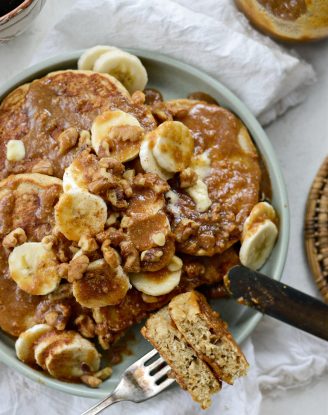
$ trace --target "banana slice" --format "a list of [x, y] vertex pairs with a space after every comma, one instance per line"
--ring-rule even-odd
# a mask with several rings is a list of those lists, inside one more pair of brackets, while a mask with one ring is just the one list
[[34, 326], [21, 333], [15, 343], [15, 348], [17, 357], [22, 361], [28, 364], [34, 364], [35, 362], [34, 351], [34, 347], [39, 338], [45, 334], [53, 330], [53, 328], [47, 324], [38, 324]]
[[173, 174], [166, 171], [160, 167], [155, 158], [152, 151], [152, 142], [151, 137], [152, 139], [153, 135], [151, 131], [145, 138], [142, 142], [140, 148], [139, 154], [140, 162], [142, 167], [145, 172], [157, 174], [161, 178], [164, 180], [168, 180], [173, 177]]
[[73, 294], [77, 302], [83, 306], [89, 308], [103, 307], [110, 305], [116, 305], [122, 301], [130, 287], [129, 279], [120, 265], [114, 269], [110, 268], [104, 260], [97, 260], [99, 261], [95, 270], [89, 269], [84, 275], [82, 279], [73, 282]]
[[160, 296], [166, 294], [170, 292], [177, 287], [180, 281], [181, 273], [181, 268], [175, 271], [171, 271], [167, 267], [155, 272], [150, 272], [134, 273], [130, 274], [130, 281], [133, 286], [139, 291], [145, 294], [153, 296]]
[[194, 146], [193, 138], [189, 129], [182, 123], [178, 121], [166, 121], [158, 126], [154, 132], [156, 136], [153, 149], [153, 154], [157, 162], [161, 168], [171, 173], [180, 172], [189, 166], [193, 154]]
[[61, 279], [57, 272], [57, 268], [58, 262], [53, 251], [49, 249], [47, 245], [41, 242], [27, 242], [14, 248], [14, 249], [10, 254], [8, 260], [10, 276], [22, 290], [32, 295], [45, 295], [55, 290], [58, 286]]
[[45, 366], [50, 375], [58, 379], [73, 380], [77, 380], [87, 372], [94, 372], [99, 370], [100, 364], [100, 356], [94, 345], [88, 340], [84, 338], [77, 333], [73, 332], [67, 332], [71, 335], [69, 343], [66, 339], [61, 340], [59, 333], [55, 343], [50, 347], [48, 355], [45, 360]]
[[93, 344], [74, 331], [67, 331], [63, 332], [50, 332], [41, 337], [35, 347], [34, 353], [36, 362], [45, 370], [46, 370], [55, 378], [70, 380], [76, 380], [86, 372], [93, 372], [98, 370], [100, 365], [100, 356]]
[[199, 212], [204, 212], [211, 206], [212, 202], [210, 198], [209, 198], [207, 185], [200, 179], [198, 179], [195, 185], [189, 187], [185, 189], [186, 191], [193, 200], [196, 206], [196, 210]]
[[245, 153], [250, 155], [254, 155], [256, 158], [257, 152], [256, 147], [255, 147], [251, 138], [248, 131], [244, 125], [241, 125], [241, 127], [238, 134], [238, 142], [240, 146]]
[[270, 254], [273, 248], [278, 235], [278, 230], [275, 224], [271, 220], [267, 219], [263, 222], [261, 222], [255, 227], [253, 227], [252, 232], [248, 232], [245, 238], [242, 243], [239, 254], [240, 261], [243, 265], [248, 267], [254, 270], [260, 269], [266, 261]]
[[258, 224], [263, 222], [267, 219], [271, 220], [275, 224], [277, 220], [277, 216], [275, 211], [273, 207], [269, 203], [265, 202], [259, 202], [254, 206], [245, 222], [243, 226], [242, 242], [247, 236]]
[[56, 225], [61, 233], [68, 239], [74, 241], [79, 241], [81, 236], [84, 235], [93, 236], [104, 230], [104, 228], [107, 218], [107, 206], [101, 197], [86, 192], [78, 191], [71, 191], [61, 195], [59, 200], [55, 208], [55, 217]]
[[78, 61], [78, 69], [81, 70], [93, 70], [94, 66], [95, 63], [98, 58], [105, 53], [110, 52], [116, 51], [120, 50], [114, 47], [102, 45], [98, 45], [93, 47], [86, 50], [80, 57]]
[[108, 110], [96, 117], [91, 127], [92, 141], [92, 145], [96, 153], [100, 155], [102, 151], [107, 155], [115, 158], [121, 162], [125, 162], [134, 159], [139, 153], [140, 145], [143, 137], [144, 131], [139, 122], [135, 117], [128, 113], [118, 110], [112, 111]]
[[101, 72], [109, 74], [113, 76], [121, 82], [131, 94], [138, 90], [143, 91], [148, 81], [147, 71], [139, 59], [135, 56], [118, 49], [106, 52], [100, 56], [99, 56], [94, 65], [93, 70], [97, 72]]
[[84, 191], [88, 191], [88, 186], [89, 182], [84, 178], [82, 173], [79, 167], [80, 167], [76, 162], [76, 160], [75, 160], [66, 168], [63, 177], [63, 189], [65, 193], [72, 191], [77, 191], [79, 190]]

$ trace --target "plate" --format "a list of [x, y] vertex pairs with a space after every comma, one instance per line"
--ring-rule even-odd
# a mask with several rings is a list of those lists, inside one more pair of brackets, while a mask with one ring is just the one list
[[[190, 92], [201, 91], [207, 93], [213, 97], [223, 106], [231, 110], [242, 120], [249, 130], [260, 153], [267, 167], [271, 181], [273, 197], [272, 202], [280, 217], [280, 228], [279, 237], [271, 256], [261, 271], [279, 281], [281, 277], [286, 258], [289, 236], [289, 214], [286, 187], [278, 161], [269, 140], [261, 126], [245, 105], [231, 92], [219, 82], [202, 72], [188, 65], [166, 56], [151, 52], [132, 49], [128, 51], [140, 57], [147, 70], [149, 78], [148, 87], [155, 88], [161, 91], [165, 99], [181, 98], [186, 97]], [[109, 394], [117, 384], [124, 369], [152, 348], [139, 333], [140, 326], [135, 326], [133, 330], [135, 338], [129, 345], [132, 354], [125, 357], [121, 363], [113, 367], [113, 374], [111, 378], [102, 383], [100, 389], [92, 389], [82, 384], [74, 384], [61, 381], [51, 378], [45, 374], [29, 367], [21, 362], [16, 358], [13, 338], [0, 331], [0, 359], [6, 364], [33, 380], [58, 390], [75, 395], [100, 399]], [[238, 304], [231, 300], [216, 300], [211, 303], [227, 322], [237, 342], [241, 343], [248, 337], [262, 317], [261, 314]], [[24, 83], [43, 76], [49, 72], [63, 69], [76, 68], [77, 60], [83, 51], [76, 51], [68, 54], [63, 54], [44, 61], [25, 70], [6, 84], [0, 91], [0, 102], [11, 90]]]

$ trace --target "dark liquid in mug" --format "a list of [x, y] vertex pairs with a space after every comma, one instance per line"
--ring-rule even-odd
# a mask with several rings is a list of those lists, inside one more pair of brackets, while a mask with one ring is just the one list
[[23, 0], [0, 0], [0, 16], [2, 16], [8, 13], [25, 1]]

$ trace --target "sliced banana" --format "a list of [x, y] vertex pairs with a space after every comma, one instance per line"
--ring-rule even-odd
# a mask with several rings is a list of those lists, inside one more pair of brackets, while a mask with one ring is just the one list
[[134, 159], [139, 153], [140, 145], [143, 137], [144, 131], [139, 122], [133, 115], [119, 110], [112, 111], [108, 110], [96, 117], [91, 128], [92, 139], [91, 139], [93, 148], [98, 155], [103, 151], [108, 155], [115, 158], [121, 162], [125, 162]]
[[207, 185], [200, 179], [198, 179], [195, 185], [189, 187], [185, 189], [186, 191], [193, 200], [196, 206], [196, 210], [199, 212], [204, 212], [211, 206], [212, 202], [210, 198], [209, 198]]
[[61, 341], [59, 333], [57, 339], [49, 349], [48, 354], [45, 360], [45, 366], [50, 375], [58, 379], [73, 380], [78, 380], [84, 373], [98, 371], [100, 366], [100, 356], [96, 348], [91, 342], [75, 332], [67, 332], [71, 335], [68, 342], [66, 338]]
[[164, 180], [168, 180], [173, 177], [173, 174], [166, 171], [160, 167], [155, 158], [152, 151], [152, 142], [151, 138], [153, 135], [151, 131], [145, 138], [142, 142], [140, 148], [139, 154], [140, 162], [142, 167], [145, 172], [157, 174], [161, 178]]
[[89, 308], [103, 307], [110, 305], [116, 305], [122, 301], [130, 287], [129, 279], [120, 265], [114, 269], [110, 268], [104, 260], [99, 260], [98, 265], [93, 272], [92, 268], [91, 266], [81, 279], [73, 282], [73, 294], [77, 302], [83, 306]]
[[84, 178], [82, 172], [81, 172], [79, 164], [76, 163], [76, 161], [73, 161], [65, 170], [63, 177], [63, 189], [65, 193], [72, 191], [77, 191], [79, 190], [84, 191], [88, 191], [88, 186], [89, 182]]
[[104, 230], [104, 228], [107, 218], [107, 205], [101, 197], [86, 192], [78, 191], [71, 191], [61, 195], [59, 200], [55, 208], [55, 221], [59, 231], [68, 239], [74, 241], [79, 241], [81, 236], [84, 235], [93, 236]]
[[58, 286], [61, 279], [57, 271], [58, 262], [54, 252], [45, 244], [41, 242], [27, 242], [14, 248], [14, 249], [10, 254], [8, 260], [10, 276], [22, 290], [32, 295], [45, 295], [55, 290]]
[[248, 154], [256, 156], [257, 155], [257, 151], [251, 138], [248, 131], [244, 125], [241, 125], [241, 127], [238, 134], [238, 142], [243, 151], [247, 154]]
[[15, 343], [15, 348], [17, 357], [22, 361], [29, 364], [34, 364], [35, 362], [34, 351], [34, 347], [39, 338], [45, 334], [53, 330], [53, 328], [47, 324], [38, 324], [33, 326], [20, 334], [18, 338]]
[[138, 90], [143, 91], [148, 81], [147, 71], [139, 59], [135, 56], [118, 49], [116, 50], [111, 50], [98, 57], [94, 64], [93, 71], [110, 74], [121, 82], [131, 94]]
[[154, 132], [156, 136], [153, 149], [153, 154], [157, 162], [161, 168], [171, 173], [180, 172], [189, 166], [192, 158], [194, 147], [194, 142], [190, 130], [182, 123], [178, 121], [166, 121], [158, 126]]
[[243, 241], [239, 253], [240, 261], [243, 265], [248, 267], [254, 270], [257, 270], [261, 268], [268, 258], [273, 248], [277, 238], [278, 234], [278, 230], [275, 224], [271, 220], [267, 219], [263, 222], [261, 222], [255, 227], [254, 227], [252, 232], [249, 232]]
[[57, 332], [53, 331], [46, 334], [40, 338], [35, 346], [34, 353], [35, 360], [43, 369], [48, 371], [53, 377], [61, 379], [72, 380], [77, 379], [86, 372], [99, 370], [100, 356], [93, 344], [74, 331]]
[[249, 233], [260, 223], [268, 219], [275, 223], [277, 220], [277, 216], [275, 211], [273, 207], [267, 202], [259, 202], [254, 206], [249, 215], [244, 223], [242, 237], [242, 242], [246, 238]]
[[145, 294], [152, 296], [158, 296], [166, 294], [170, 292], [177, 287], [180, 281], [181, 273], [181, 269], [174, 271], [169, 271], [168, 267], [167, 267], [155, 272], [150, 272], [134, 273], [130, 274], [130, 281], [133, 286], [139, 291]]
[[81, 70], [93, 70], [96, 60], [102, 55], [107, 52], [114, 51], [120, 50], [114, 47], [102, 45], [98, 45], [93, 47], [86, 50], [80, 57], [78, 61], [78, 69]]

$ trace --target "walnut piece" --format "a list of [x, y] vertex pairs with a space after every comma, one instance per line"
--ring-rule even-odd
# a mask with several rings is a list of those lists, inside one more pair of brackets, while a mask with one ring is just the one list
[[79, 137], [79, 133], [75, 127], [70, 127], [62, 132], [58, 137], [59, 147], [59, 153], [60, 155], [64, 154], [73, 147], [75, 146]]
[[74, 323], [77, 327], [78, 330], [83, 337], [87, 338], [91, 338], [95, 337], [95, 324], [91, 317], [85, 314], [82, 314], [76, 318], [74, 322]]
[[86, 235], [82, 235], [79, 240], [78, 245], [84, 252], [93, 252], [98, 249], [98, 245], [95, 239], [91, 237]]
[[121, 254], [125, 261], [123, 268], [126, 272], [139, 272], [140, 270], [140, 265], [139, 254], [137, 250], [131, 241], [123, 241], [120, 245], [121, 250]]
[[187, 169], [183, 170], [180, 174], [180, 187], [183, 188], [187, 188], [192, 186], [196, 184], [198, 177], [197, 173], [192, 169], [188, 167]]
[[163, 251], [159, 250], [155, 248], [152, 248], [141, 252], [140, 259], [144, 262], [149, 262], [154, 263], [159, 262], [161, 258], [163, 255]]
[[151, 189], [157, 193], [165, 193], [170, 190], [170, 187], [168, 183], [155, 174], [149, 173], [143, 174], [139, 173], [134, 179], [133, 182], [134, 186], [138, 187], [142, 187]]
[[16, 228], [16, 229], [12, 231], [7, 235], [4, 238], [2, 243], [4, 248], [10, 249], [22, 244], [26, 242], [27, 238], [24, 229], [20, 228]]
[[190, 236], [197, 234], [199, 228], [199, 224], [198, 224], [194, 221], [189, 219], [183, 218], [178, 224], [175, 230], [176, 240], [181, 243], [181, 242], [185, 242], [186, 240], [190, 238]]
[[68, 278], [67, 276], [68, 281], [72, 283], [73, 281], [78, 280], [82, 278], [84, 273], [87, 269], [89, 264], [89, 258], [85, 255], [81, 255], [76, 258], [71, 260], [68, 267]]
[[53, 305], [45, 312], [44, 317], [45, 322], [58, 330], [65, 330], [66, 326], [71, 315], [71, 310], [70, 306], [65, 304], [59, 303]]
[[110, 246], [111, 241], [108, 239], [103, 242], [103, 243], [101, 247], [102, 252], [105, 260], [110, 267], [114, 269], [118, 267], [121, 263], [121, 259], [120, 256], [116, 250]]
[[90, 375], [82, 375], [81, 377], [81, 381], [89, 386], [89, 387], [96, 388], [102, 383], [102, 380], [94, 376]]
[[91, 146], [91, 136], [90, 132], [86, 130], [82, 130], [79, 135], [79, 140], [78, 145], [79, 147], [86, 146]]
[[35, 164], [32, 168], [32, 173], [38, 173], [47, 175], [52, 176], [54, 172], [52, 162], [48, 160], [40, 160], [39, 162]]
[[133, 104], [137, 105], [141, 105], [145, 103], [145, 94], [141, 91], [138, 90], [134, 92], [131, 97]]

